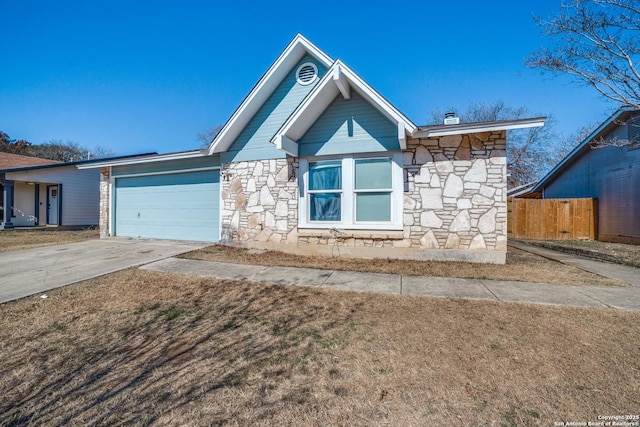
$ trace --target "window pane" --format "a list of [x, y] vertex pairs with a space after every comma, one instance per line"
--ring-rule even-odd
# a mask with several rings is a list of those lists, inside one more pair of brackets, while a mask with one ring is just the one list
[[379, 159], [368, 159], [356, 160], [355, 165], [355, 189], [388, 189], [392, 188], [392, 167], [390, 158], [383, 158]]
[[387, 222], [391, 221], [391, 193], [375, 193], [360, 193], [356, 194], [356, 221], [366, 221]]
[[310, 221], [341, 221], [341, 193], [309, 193], [310, 207]]
[[338, 190], [342, 188], [341, 183], [341, 161], [334, 161], [330, 162], [309, 162], [309, 186], [308, 190]]

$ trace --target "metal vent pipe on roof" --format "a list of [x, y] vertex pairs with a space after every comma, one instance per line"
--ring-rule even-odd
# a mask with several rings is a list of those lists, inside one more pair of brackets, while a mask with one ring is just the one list
[[450, 112], [446, 112], [444, 116], [444, 124], [447, 125], [459, 124], [461, 122], [460, 121], [459, 117], [457, 117], [455, 112], [451, 111]]

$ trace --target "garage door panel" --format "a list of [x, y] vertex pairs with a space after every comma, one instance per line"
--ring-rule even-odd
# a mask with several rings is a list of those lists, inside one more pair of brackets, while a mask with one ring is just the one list
[[184, 173], [121, 178], [116, 178], [116, 187], [115, 232], [116, 236], [205, 241], [217, 242], [219, 235], [219, 174], [216, 170]]

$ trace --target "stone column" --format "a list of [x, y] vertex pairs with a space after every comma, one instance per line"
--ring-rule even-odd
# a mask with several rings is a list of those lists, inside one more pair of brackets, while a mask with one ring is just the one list
[[8, 180], [2, 180], [3, 190], [3, 195], [2, 193], [3, 200], [2, 223], [0, 225], [0, 229], [12, 229], [15, 227], [11, 221], [13, 206], [12, 204], [14, 187], [14, 181]]
[[100, 199], [99, 204], [100, 208], [99, 217], [100, 238], [104, 238], [109, 236], [109, 216], [110, 212], [109, 199], [110, 167], [102, 167], [100, 170]]

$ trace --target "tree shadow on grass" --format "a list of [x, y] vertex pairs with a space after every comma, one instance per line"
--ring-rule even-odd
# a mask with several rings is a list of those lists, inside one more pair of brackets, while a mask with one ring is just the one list
[[195, 284], [179, 299], [139, 305], [109, 318], [99, 315], [80, 327], [73, 323], [54, 323], [54, 328], [30, 338], [41, 341], [37, 355], [14, 351], [3, 361], [0, 376], [7, 378], [27, 363], [30, 367], [21, 378], [7, 381], [0, 381], [0, 391], [4, 396], [0, 402], [0, 425], [18, 425], [43, 424], [54, 426], [81, 424], [117, 425], [124, 424], [147, 425], [154, 423], [219, 425], [231, 420], [253, 423], [270, 418], [278, 409], [288, 405], [304, 405], [314, 398], [310, 391], [314, 376], [330, 371], [332, 349], [346, 343], [353, 317], [363, 303], [327, 301], [326, 295], [317, 290], [242, 282], [194, 280]]

